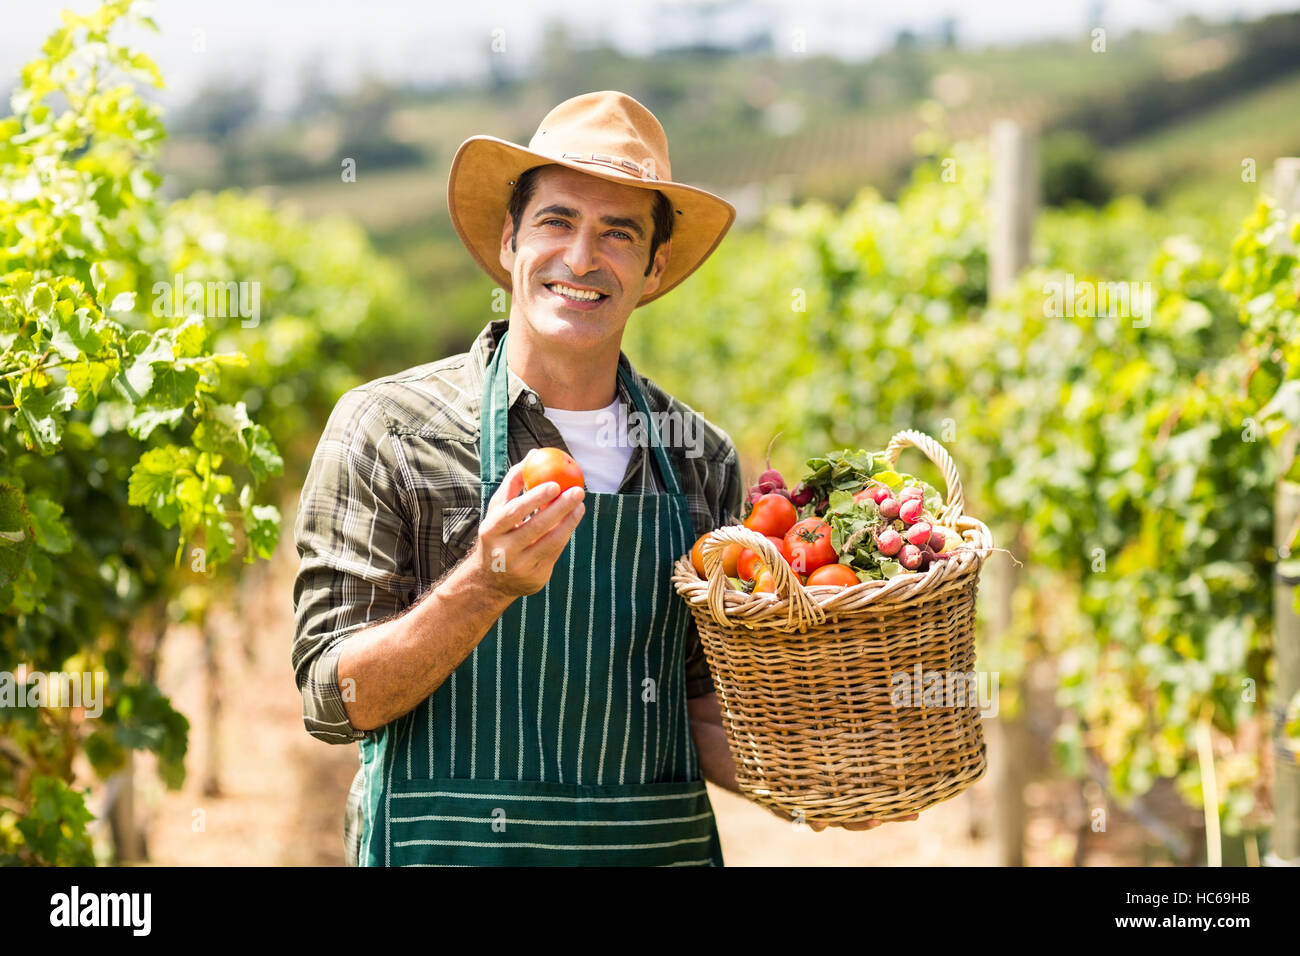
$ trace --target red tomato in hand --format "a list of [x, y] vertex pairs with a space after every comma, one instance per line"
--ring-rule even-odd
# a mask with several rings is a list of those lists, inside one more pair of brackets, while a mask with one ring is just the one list
[[818, 568], [837, 561], [837, 556], [831, 543], [832, 527], [821, 518], [812, 517], [800, 521], [789, 529], [785, 537], [791, 556], [790, 564], [797, 571], [810, 574]]
[[550, 480], [559, 483], [561, 493], [572, 487], [584, 487], [584, 476], [577, 462], [562, 450], [557, 448], [544, 448], [534, 450], [527, 456], [523, 469], [523, 489], [528, 490]]
[[808, 575], [807, 585], [821, 585], [844, 587], [852, 586], [861, 583], [856, 573], [846, 565], [838, 562], [821, 566]]
[[767, 536], [783, 537], [797, 520], [797, 510], [789, 499], [782, 495], [773, 492], [762, 496], [755, 502], [750, 514], [743, 522], [745, 527]]
[[[743, 580], [753, 580], [756, 570], [763, 565], [762, 555], [745, 547], [740, 553], [736, 563], [737, 575]], [[791, 559], [791, 555], [784, 539], [769, 535], [768, 539], [789, 565]]]

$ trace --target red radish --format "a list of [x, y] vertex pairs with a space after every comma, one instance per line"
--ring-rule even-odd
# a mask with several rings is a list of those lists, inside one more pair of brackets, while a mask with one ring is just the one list
[[895, 529], [887, 528], [876, 535], [877, 544], [880, 551], [887, 556], [894, 556], [900, 551], [904, 543], [902, 536]]
[[924, 495], [924, 490], [918, 486], [913, 485], [903, 489], [899, 496], [901, 500], [905, 501], [912, 498], [923, 499]]
[[932, 526], [927, 522], [923, 521], [919, 521], [908, 529], [905, 535], [907, 542], [920, 547], [924, 546], [931, 542], [932, 538]]
[[907, 570], [914, 571], [919, 569], [922, 561], [922, 553], [920, 549], [915, 546], [910, 544], [905, 544], [902, 548], [898, 558], [900, 564]]
[[900, 516], [900, 502], [891, 495], [879, 502], [880, 514], [889, 521]]
[[754, 489], [764, 494], [775, 493], [782, 493], [787, 499], [791, 497], [783, 477], [779, 471], [771, 467], [770, 460], [772, 447], [780, 433], [776, 433], [769, 443], [765, 460], [766, 468], [760, 475]]
[[798, 508], [807, 505], [812, 499], [812, 490], [801, 482], [793, 491], [789, 498]]
[[901, 502], [897, 514], [901, 518], [909, 524], [914, 524], [920, 521], [924, 512], [924, 505], [921, 499], [911, 498]]
[[881, 485], [876, 485], [868, 489], [868, 491], [874, 501], [879, 505], [885, 498], [890, 497], [891, 493], [887, 486]]
[[942, 551], [946, 541], [944, 533], [937, 528], [932, 526], [931, 529], [928, 543], [937, 553]]

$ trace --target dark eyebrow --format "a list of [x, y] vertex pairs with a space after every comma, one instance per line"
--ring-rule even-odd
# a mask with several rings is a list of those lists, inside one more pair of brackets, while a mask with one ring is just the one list
[[[638, 221], [628, 217], [602, 216], [600, 221], [605, 225], [623, 228], [635, 232], [639, 239], [644, 239], [645, 235], [644, 229]], [[557, 215], [572, 219], [577, 219], [579, 215], [577, 210], [556, 204], [551, 204], [540, 209], [535, 213], [534, 221], [548, 215]]]

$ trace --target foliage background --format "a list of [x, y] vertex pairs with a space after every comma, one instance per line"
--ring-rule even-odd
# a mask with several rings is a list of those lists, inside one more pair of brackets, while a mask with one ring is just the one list
[[[576, 40], [557, 25], [531, 73], [483, 88], [422, 90], [367, 83], [344, 95], [318, 90], [278, 122], [262, 114], [255, 85], [223, 84], [166, 121], [149, 96], [163, 79], [148, 56], [119, 39], [127, 23], [152, 24], [124, 0], [65, 18], [21, 75], [0, 134], [0, 665], [8, 673], [104, 670], [109, 691], [101, 718], [63, 707], [5, 708], [0, 715], [0, 858], [9, 863], [81, 863], [111, 859], [114, 848], [91, 839], [88, 798], [127, 770], [130, 751], [150, 751], [167, 786], [183, 785], [190, 723], [157, 684], [158, 659], [170, 630], [191, 625], [214, 641], [213, 610], [228, 606], [286, 536], [286, 522], [326, 415], [353, 384], [462, 349], [491, 316], [492, 288], [457, 243], [439, 198], [454, 146], [500, 116], [498, 135], [524, 142], [549, 105], [584, 89], [625, 88], [659, 114], [671, 136], [676, 177], [719, 189], [741, 208], [741, 222], [707, 264], [670, 297], [634, 314], [623, 346], [637, 366], [732, 434], [752, 477], [777, 432], [773, 463], [794, 482], [806, 459], [834, 447], [880, 448], [902, 427], [940, 434], [961, 468], [970, 506], [1026, 564], [1010, 633], [981, 633], [981, 664], [1003, 674], [1005, 710], [1023, 713], [1022, 675], [1039, 663], [1050, 670], [1051, 774], [1080, 783], [1100, 770], [1109, 799], [1122, 807], [1170, 783], [1184, 807], [1200, 808], [1206, 768], [1197, 743], [1211, 732], [1225, 834], [1254, 840], [1269, 820], [1269, 719], [1274, 672], [1273, 489], [1282, 473], [1300, 479], [1282, 436], [1300, 425], [1297, 226], [1270, 201], [1266, 174], [1273, 157], [1300, 154], [1300, 130], [1279, 121], [1300, 90], [1300, 14], [1226, 25], [1182, 21], [1163, 33], [1134, 35], [1104, 65], [1084, 42], [1031, 44], [1008, 52], [962, 49], [949, 36], [904, 38], [868, 64], [777, 58], [766, 50], [683, 50], [643, 60]], [[1040, 130], [1044, 208], [1035, 225], [1033, 264], [1004, 297], [988, 297], [988, 122], [1010, 114]], [[1150, 318], [1056, 314], [1049, 289], [1065, 282], [1150, 284], [1158, 307]], [[259, 319], [155, 308], [156, 284], [257, 282]], [[1169, 65], [1210, 48], [1218, 65], [1180, 73]], [[340, 179], [340, 158], [356, 160], [358, 181]]]

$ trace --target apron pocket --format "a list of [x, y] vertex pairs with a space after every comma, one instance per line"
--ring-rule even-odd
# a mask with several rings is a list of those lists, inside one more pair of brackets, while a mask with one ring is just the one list
[[389, 865], [610, 866], [704, 865], [721, 861], [714, 819], [704, 781], [624, 785], [584, 786], [544, 782], [445, 779], [394, 781], [387, 797]]

